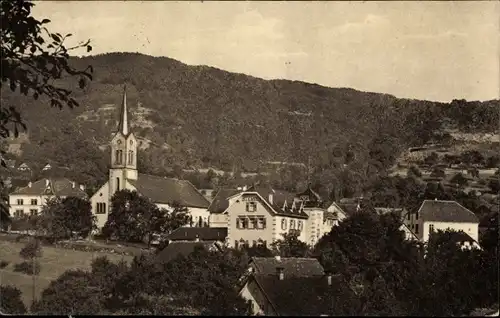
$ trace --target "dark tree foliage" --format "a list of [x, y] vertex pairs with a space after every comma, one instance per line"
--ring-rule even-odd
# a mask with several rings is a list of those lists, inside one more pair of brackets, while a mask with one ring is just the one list
[[291, 232], [283, 234], [283, 238], [276, 241], [272, 243], [271, 248], [275, 253], [283, 257], [306, 257], [309, 253], [309, 248], [307, 244], [302, 241], [298, 238], [300, 234], [298, 231], [291, 231]]
[[468, 180], [460, 173], [454, 175], [452, 179], [449, 181], [451, 182], [458, 185], [458, 186], [463, 187], [467, 185], [468, 184]]
[[55, 198], [49, 200], [44, 206], [38, 219], [39, 228], [45, 230], [45, 235], [55, 239], [66, 239], [76, 237], [87, 237], [94, 228], [95, 230], [95, 216], [92, 214], [90, 201], [89, 200], [76, 197], [67, 197], [63, 199]]
[[91, 315], [100, 313], [102, 309], [102, 295], [98, 287], [88, 283], [92, 281], [92, 276], [87, 272], [80, 270], [68, 270], [57, 279], [51, 282], [49, 286], [43, 291], [40, 299], [32, 305], [32, 311], [38, 314], [47, 315], [69, 315], [67, 314]]
[[[80, 88], [84, 88], [87, 80], [91, 79], [92, 68], [88, 67], [83, 70], [77, 70], [69, 65], [69, 52], [74, 49], [86, 48], [88, 52], [92, 50], [88, 41], [71, 48], [66, 48], [63, 43], [71, 34], [64, 35], [49, 32], [46, 26], [51, 21], [47, 19], [39, 21], [31, 16], [31, 10], [34, 4], [28, 1], [1, 1], [0, 19], [2, 26], [2, 43], [0, 52], [2, 67], [2, 84], [7, 82], [13, 92], [17, 89], [24, 95], [29, 95], [36, 99], [42, 96], [48, 97], [52, 106], [61, 107], [65, 105], [72, 107], [79, 105], [71, 95], [71, 90], [54, 84], [54, 80], [62, 79], [66, 76], [78, 76]], [[22, 124], [19, 114], [14, 108], [7, 108], [5, 104], [1, 109], [0, 116], [0, 135], [4, 137], [9, 136], [8, 123]]]
[[162, 228], [166, 223], [166, 211], [160, 209], [146, 197], [139, 195], [136, 191], [120, 190], [115, 193], [111, 202], [111, 212], [105, 225], [102, 231], [104, 236], [117, 239], [122, 241], [137, 242], [141, 242], [146, 239], [150, 242], [154, 233], [162, 233]]
[[21, 298], [22, 292], [17, 288], [12, 286], [6, 285], [0, 285], [0, 313], [3, 315], [22, 315], [26, 313], [27, 309], [23, 302]]

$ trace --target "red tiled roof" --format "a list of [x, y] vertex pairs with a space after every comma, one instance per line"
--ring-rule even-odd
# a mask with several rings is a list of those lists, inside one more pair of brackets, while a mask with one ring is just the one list
[[189, 181], [142, 174], [138, 174], [138, 180], [126, 180], [135, 187], [138, 192], [152, 200], [153, 202], [158, 203], [172, 204], [174, 202], [178, 202], [180, 205], [188, 207], [207, 208], [210, 203]]
[[479, 223], [477, 216], [473, 212], [459, 204], [458, 202], [454, 201], [432, 200], [425, 200], [422, 204], [419, 210], [419, 214], [421, 218], [425, 221], [448, 222], [471, 223]]
[[[27, 186], [18, 189], [10, 194], [17, 195], [53, 195], [63, 197], [73, 196], [77, 197], [88, 198], [86, 192], [80, 189], [78, 184], [75, 183], [75, 187], [73, 187], [73, 182], [66, 178], [52, 178], [48, 179], [43, 179], [36, 181], [32, 183], [31, 187]], [[49, 187], [46, 186], [46, 180], [49, 180]]]

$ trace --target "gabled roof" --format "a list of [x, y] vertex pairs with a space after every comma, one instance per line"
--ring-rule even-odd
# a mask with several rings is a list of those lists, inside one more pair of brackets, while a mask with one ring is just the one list
[[[263, 187], [255, 186], [242, 193], [242, 195], [253, 193], [257, 193], [264, 201], [268, 205], [272, 208], [277, 215], [292, 217], [303, 218], [307, 220], [308, 216], [303, 210], [299, 209], [301, 203], [295, 204], [295, 209], [292, 208], [295, 196], [290, 193], [285, 191], [272, 189], [271, 187]], [[269, 200], [270, 195], [272, 195], [272, 204]], [[285, 207], [285, 202], [287, 204]]]
[[424, 221], [447, 222], [470, 223], [479, 223], [479, 220], [475, 214], [455, 201], [433, 200], [425, 200], [422, 204], [419, 210], [419, 215]]
[[201, 241], [225, 241], [228, 232], [226, 227], [180, 227], [168, 235], [167, 239], [174, 241], [193, 241], [197, 239]]
[[309, 187], [306, 190], [301, 193], [296, 194], [296, 198], [304, 198], [305, 196], [305, 206], [308, 207], [322, 207], [323, 203], [321, 196]]
[[222, 213], [228, 208], [229, 204], [228, 198], [238, 193], [242, 192], [242, 190], [234, 189], [220, 189], [217, 193], [207, 210], [211, 213]]
[[189, 181], [143, 174], [138, 173], [138, 180], [127, 179], [128, 182], [134, 186], [139, 193], [149, 198], [156, 203], [172, 204], [175, 201], [181, 205], [187, 207], [207, 208], [210, 203]]
[[201, 247], [209, 250], [218, 249], [217, 245], [213, 242], [171, 242], [156, 256], [156, 260], [160, 262], [167, 263], [174, 259], [180, 255], [187, 257], [194, 252], [197, 247]]
[[274, 257], [252, 257], [250, 261], [254, 268], [256, 274], [263, 275], [276, 275], [276, 267], [282, 267], [286, 276], [297, 277], [309, 277], [321, 275], [324, 275], [324, 269], [316, 258], [280, 258], [279, 260]]
[[[18, 189], [10, 195], [52, 195], [56, 196], [65, 197], [72, 196], [85, 198], [87, 197], [87, 193], [79, 188], [77, 184], [66, 178], [49, 178], [51, 179], [41, 179], [32, 183], [30, 188], [29, 185]], [[48, 180], [48, 187], [47, 184], [47, 180]], [[73, 184], [75, 185], [73, 188]]]
[[332, 307], [333, 302], [341, 302], [343, 299], [332, 299], [331, 294], [328, 293], [331, 288], [340, 289], [346, 291], [339, 294], [349, 297], [349, 290], [346, 283], [340, 277], [332, 277], [332, 285], [328, 286], [328, 281], [325, 276], [305, 277], [287, 277], [285, 272], [285, 277], [282, 281], [275, 275], [252, 275], [250, 280], [254, 280], [275, 311], [277, 315], [284, 316], [315, 316], [326, 315]]

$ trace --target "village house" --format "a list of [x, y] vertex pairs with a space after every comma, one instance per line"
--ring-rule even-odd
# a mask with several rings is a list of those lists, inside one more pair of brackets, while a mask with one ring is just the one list
[[97, 226], [100, 230], [105, 224], [111, 210], [111, 199], [117, 191], [125, 189], [136, 192], [152, 200], [158, 207], [172, 210], [172, 204], [176, 203], [187, 208], [192, 220], [192, 226], [208, 226], [209, 216], [207, 209], [209, 202], [189, 181], [142, 174], [137, 171], [137, 140], [131, 129], [129, 121], [129, 113], [127, 106], [126, 92], [124, 90], [118, 130], [111, 141], [111, 167], [109, 171], [109, 180], [91, 197], [92, 211], [97, 220]]
[[239, 294], [252, 304], [253, 315], [279, 316], [326, 315], [333, 304], [329, 288], [346, 289], [344, 295], [350, 291], [346, 283], [341, 281], [340, 277], [326, 274], [317, 260], [312, 258], [289, 258], [271, 257], [267, 258], [255, 257], [250, 260], [248, 274], [240, 281]]
[[282, 239], [284, 234], [294, 231], [299, 234], [298, 239], [313, 246], [326, 232], [327, 234], [335, 223], [333, 213], [329, 213], [322, 207], [323, 203], [317, 194], [310, 189], [295, 196], [285, 191], [276, 190], [269, 187], [252, 186], [247, 188], [220, 190], [209, 207], [211, 227], [228, 227], [227, 245], [233, 247], [268, 246], [277, 240]]
[[[463, 239], [464, 235], [460, 239], [461, 242], [474, 242], [472, 246], [478, 246], [479, 226], [479, 221], [476, 215], [471, 211], [455, 201], [433, 200], [425, 200], [417, 211], [413, 213], [408, 213], [405, 219], [405, 223], [408, 227], [418, 238], [422, 242], [427, 242], [431, 233], [438, 230], [446, 231], [450, 229], [458, 232], [462, 231], [466, 235], [470, 237], [469, 239]], [[470, 245], [471, 243], [466, 243]]]
[[71, 196], [86, 198], [88, 198], [83, 185], [77, 185], [77, 183], [66, 178], [48, 178], [46, 179], [42, 179], [35, 182], [29, 182], [27, 186], [19, 188], [9, 195], [9, 202], [10, 206], [9, 211], [11, 216], [17, 217], [21, 217], [25, 215], [29, 215], [33, 216], [38, 214], [47, 200], [56, 197], [63, 198]]

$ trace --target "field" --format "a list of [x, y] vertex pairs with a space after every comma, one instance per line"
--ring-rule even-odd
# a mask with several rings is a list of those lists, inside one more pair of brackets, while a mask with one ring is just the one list
[[[106, 253], [75, 251], [67, 249], [43, 246], [43, 256], [38, 260], [41, 265], [41, 272], [36, 278], [35, 285], [37, 298], [50, 283], [68, 269], [89, 269], [93, 259], [99, 256], [107, 256], [111, 261], [118, 262], [121, 260], [131, 261], [132, 257]], [[31, 275], [13, 272], [14, 265], [23, 261], [19, 254], [19, 252], [24, 245], [23, 243], [0, 241], [0, 260], [8, 261], [9, 265], [3, 269], [0, 269], [0, 285], [12, 285], [20, 289], [23, 294], [23, 300], [27, 306], [31, 305], [33, 298], [33, 279]]]

